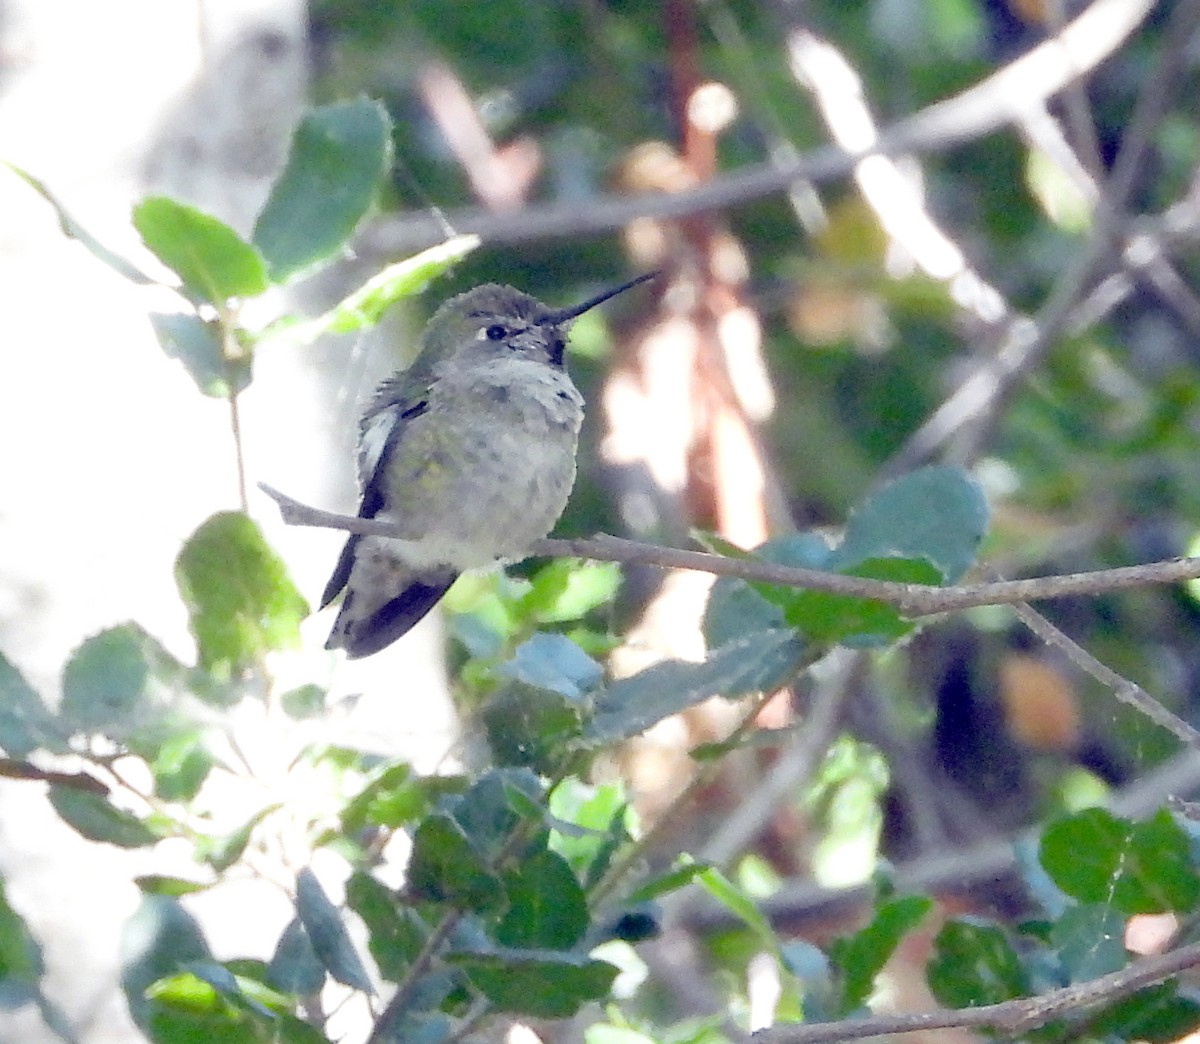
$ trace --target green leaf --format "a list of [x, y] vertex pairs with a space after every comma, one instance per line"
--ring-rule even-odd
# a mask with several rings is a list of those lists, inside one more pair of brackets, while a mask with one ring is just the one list
[[550, 814], [558, 824], [573, 824], [575, 829], [569, 832], [558, 828], [552, 830], [549, 845], [565, 858], [577, 876], [589, 886], [601, 878], [618, 848], [630, 838], [628, 821], [631, 816], [625, 798], [623, 787], [618, 783], [591, 785], [572, 777], [565, 780], [551, 792], [549, 802]]
[[73, 218], [73, 217], [41, 181], [26, 171], [10, 163], [0, 160], [6, 166], [38, 193], [55, 211], [63, 234], [78, 241], [95, 257], [123, 277], [139, 285], [152, 285], [157, 282], [139, 269], [134, 263], [106, 247]]
[[7, 658], [0, 654], [0, 747], [14, 758], [23, 758], [38, 748], [57, 753], [65, 753], [69, 749], [65, 733], [70, 730], [59, 724], [43, 703], [37, 692]]
[[644, 1034], [631, 1029], [609, 1025], [596, 1025], [588, 1026], [584, 1038], [584, 1044], [660, 1044], [657, 1040]]
[[844, 540], [834, 551], [828, 567], [839, 572], [873, 558], [926, 559], [941, 573], [941, 582], [954, 583], [972, 565], [988, 526], [989, 509], [981, 488], [965, 471], [954, 467], [932, 466], [905, 475], [876, 492], [848, 518]]
[[575, 754], [582, 728], [582, 713], [578, 704], [557, 692], [512, 681], [495, 692], [481, 710], [481, 718], [495, 763], [502, 766], [522, 766], [547, 775], [554, 774]]
[[354, 989], [373, 995], [374, 990], [360, 958], [347, 932], [339, 912], [328, 898], [312, 871], [305, 867], [297, 874], [296, 895], [297, 913], [317, 957], [335, 980]]
[[1128, 964], [1128, 955], [1124, 945], [1124, 932], [1126, 917], [1108, 903], [1070, 906], [1053, 922], [1048, 940], [1058, 951], [1059, 960], [1071, 983], [1087, 981], [1118, 970]]
[[538, 570], [531, 580], [530, 589], [520, 600], [521, 610], [539, 623], [558, 623], [577, 620], [598, 607], [611, 601], [620, 586], [621, 570], [617, 563], [557, 559]]
[[211, 887], [211, 883], [196, 881], [172, 876], [151, 874], [134, 878], [134, 882], [144, 895], [176, 897], [206, 890]]
[[1200, 898], [1200, 879], [1193, 862], [1188, 835], [1176, 822], [1169, 811], [1163, 807], [1153, 817], [1134, 826], [1124, 865], [1114, 893], [1114, 901], [1119, 908], [1130, 913], [1155, 913], [1169, 910], [1184, 914], [1193, 913]]
[[0, 880], [0, 980], [15, 980], [26, 983], [34, 983], [44, 971], [39, 947], [30, 934], [23, 920], [10, 905], [5, 894], [4, 883]]
[[144, 992], [158, 980], [176, 974], [186, 961], [212, 959], [199, 925], [175, 898], [157, 895], [145, 895], [136, 911], [124, 927], [122, 943], [122, 985], [132, 1015], [140, 1027], [147, 1028], [152, 1009]]
[[627, 902], [634, 904], [651, 900], [692, 884], [700, 873], [710, 868], [708, 864], [687, 861], [662, 874], [657, 875], [641, 885], [628, 897]]
[[544, 1018], [568, 1018], [586, 1003], [606, 997], [618, 972], [614, 965], [584, 956], [549, 951], [498, 950], [486, 953], [456, 953], [448, 955], [448, 960], [464, 970], [474, 986], [499, 1010]]
[[[822, 642], [892, 641], [910, 632], [916, 626], [891, 605], [867, 599], [810, 590], [795, 590], [757, 585], [762, 593], [783, 606], [786, 622], [811, 639]], [[942, 581], [942, 574], [929, 562], [919, 558], [871, 558], [840, 570], [841, 575], [905, 583], [936, 585]]]
[[531, 686], [552, 691], [572, 700], [580, 700], [586, 692], [595, 687], [603, 677], [603, 668], [574, 643], [562, 635], [539, 631], [517, 648], [512, 659], [499, 666], [500, 673]]
[[165, 354], [181, 363], [205, 396], [225, 399], [240, 392], [250, 385], [252, 373], [252, 353], [241, 349], [232, 357], [226, 354], [220, 324], [214, 320], [205, 320], [194, 314], [151, 313], [149, 318], [156, 337]]
[[276, 804], [262, 808], [251, 816], [240, 828], [229, 834], [211, 838], [199, 838], [195, 844], [195, 855], [197, 859], [206, 862], [220, 874], [240, 860], [249, 842], [255, 828], [269, 815], [281, 806]]
[[308, 683], [284, 692], [280, 698], [280, 706], [287, 715], [296, 720], [305, 720], [320, 717], [326, 710], [327, 689], [312, 683]]
[[932, 907], [932, 900], [922, 896], [909, 896], [885, 902], [877, 908], [871, 922], [852, 936], [837, 940], [831, 950], [831, 955], [842, 974], [841, 1014], [848, 1015], [866, 1003], [873, 990], [875, 979], [906, 935], [924, 919]]
[[715, 648], [741, 638], [747, 638], [757, 633], [784, 628], [785, 622], [782, 607], [766, 598], [747, 581], [732, 577], [719, 577], [711, 589], [706, 607], [702, 626], [707, 648]]
[[453, 1039], [455, 1027], [448, 1017], [440, 1013], [410, 1013], [404, 1015], [391, 1026], [386, 1037], [382, 1039], [381, 1044], [442, 1044]]
[[133, 814], [115, 807], [102, 795], [69, 787], [52, 785], [49, 794], [51, 804], [62, 819], [85, 838], [126, 848], [142, 847], [155, 844], [161, 837]]
[[284, 564], [267, 543], [258, 527], [248, 516], [237, 512], [221, 512], [209, 518], [188, 540], [176, 561], [176, 579], [190, 617], [190, 628], [197, 642], [201, 667], [222, 678], [235, 676], [257, 665], [266, 653], [299, 646], [299, 622], [309, 613], [309, 607], [287, 574]]
[[495, 938], [502, 946], [526, 949], [568, 950], [580, 941], [587, 929], [589, 921], [587, 899], [566, 860], [555, 852], [542, 851], [521, 862], [517, 869], [504, 875], [503, 882], [508, 908], [495, 930]]
[[[268, 1018], [272, 1015], [271, 1011], [257, 999], [245, 993], [238, 978], [225, 966], [215, 961], [207, 960], [189, 961], [185, 966], [186, 974], [191, 975], [213, 987], [223, 997]], [[150, 992], [150, 996], [154, 997], [159, 995], [153, 987]]]
[[268, 288], [266, 265], [262, 256], [255, 247], [247, 243], [231, 228], [213, 216], [188, 205], [163, 196], [151, 196], [137, 205], [133, 213], [133, 222], [144, 243], [164, 264], [178, 275], [190, 299], [222, 306], [228, 299], [257, 296]]
[[1146, 822], [1136, 824], [1101, 809], [1089, 809], [1052, 823], [1043, 833], [1040, 851], [1041, 863], [1060, 890], [1084, 903], [1110, 903], [1126, 914], [1192, 910], [1200, 898], [1200, 878], [1192, 866], [1188, 837], [1164, 809]]
[[150, 763], [157, 795], [167, 801], [188, 801], [195, 797], [216, 762], [207, 749], [202, 734], [195, 731], [186, 731], [167, 738], [159, 747], [156, 755]]
[[[796, 593], [796, 589], [755, 584], [734, 577], [720, 577], [713, 586], [706, 606], [703, 627], [707, 648], [713, 649], [739, 638], [785, 626], [783, 608]], [[764, 543], [751, 554], [711, 534], [695, 533], [696, 537], [710, 552], [736, 558], [755, 558], [790, 567], [825, 570], [831, 554], [830, 546], [821, 535], [810, 533], [790, 534]]]
[[1179, 1040], [1194, 1032], [1200, 1023], [1200, 1005], [1195, 1000], [1178, 996], [1176, 983], [1169, 982], [1149, 986], [1111, 1006], [1090, 1022], [1088, 1035], [1094, 1039], [1109, 1039], [1135, 1041], [1164, 1042]]
[[310, 270], [339, 252], [374, 201], [379, 185], [391, 162], [391, 122], [381, 104], [362, 98], [309, 110], [295, 130], [287, 163], [256, 223], [252, 240], [266, 258], [272, 281], [279, 283]]
[[695, 879], [709, 894], [741, 921], [752, 931], [762, 947], [782, 962], [782, 954], [779, 940], [768, 921], [749, 896], [715, 867], [705, 867], [697, 873]]
[[1068, 895], [1084, 903], [1101, 903], [1110, 895], [1112, 881], [1132, 830], [1132, 824], [1115, 816], [1103, 809], [1092, 808], [1055, 821], [1044, 830], [1039, 850], [1040, 862], [1056, 886]]
[[774, 630], [754, 634], [733, 641], [711, 652], [707, 660], [700, 664], [677, 661], [664, 662], [600, 690], [594, 697], [594, 716], [584, 727], [584, 739], [604, 746], [639, 734], [663, 718], [691, 707], [714, 695], [734, 699], [749, 693], [772, 691], [792, 677], [804, 660], [804, 647], [791, 630]]
[[71, 730], [77, 732], [98, 732], [121, 741], [128, 741], [141, 730], [158, 723], [179, 688], [184, 672], [183, 666], [137, 624], [128, 623], [107, 630], [87, 640], [72, 654], [63, 671], [63, 696], [59, 712]]
[[487, 771], [453, 806], [453, 817], [469, 839], [473, 848], [489, 861], [497, 858], [509, 843], [513, 831], [522, 820], [540, 819], [544, 812], [542, 784], [536, 775], [525, 768], [504, 767]]
[[369, 949], [383, 978], [397, 983], [403, 978], [424, 944], [427, 931], [413, 910], [401, 905], [399, 898], [388, 888], [368, 874], [358, 871], [351, 876], [346, 887], [347, 905], [364, 921], [369, 931]]
[[413, 842], [413, 851], [408, 870], [408, 886], [415, 896], [439, 902], [449, 902], [463, 908], [482, 911], [495, 908], [502, 901], [503, 891], [499, 881], [488, 869], [469, 841], [462, 827], [447, 815], [435, 814], [425, 819], [417, 830]]
[[258, 339], [295, 344], [307, 344], [326, 334], [352, 333], [371, 328], [379, 323], [388, 309], [398, 301], [421, 293], [434, 278], [446, 272], [481, 244], [481, 240], [475, 234], [454, 237], [407, 259], [389, 265], [328, 311], [313, 319], [269, 327]]
[[440, 796], [456, 792], [461, 788], [461, 781], [452, 777], [416, 777], [407, 763], [397, 762], [375, 769], [363, 788], [346, 806], [342, 814], [342, 830], [348, 834], [355, 834], [369, 826], [402, 827], [416, 822], [426, 815]]
[[945, 924], [934, 941], [935, 951], [927, 966], [927, 980], [936, 999], [949, 1007], [960, 1008], [993, 1004], [1027, 995], [1029, 991], [1027, 976], [1005, 933], [998, 926], [965, 920], [951, 920]]
[[325, 982], [326, 968], [316, 953], [301, 920], [297, 917], [292, 919], [282, 933], [270, 962], [266, 978], [270, 984], [287, 993], [305, 996], [317, 993]]

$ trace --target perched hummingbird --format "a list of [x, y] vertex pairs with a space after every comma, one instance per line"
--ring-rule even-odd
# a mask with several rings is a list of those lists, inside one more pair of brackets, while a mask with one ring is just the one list
[[429, 321], [412, 365], [381, 383], [359, 422], [358, 471], [362, 494], [358, 517], [386, 519], [400, 527], [402, 538], [350, 535], [322, 597], [322, 608], [347, 589], [326, 648], [343, 648], [352, 659], [375, 653], [401, 637], [432, 609], [462, 571], [524, 557], [531, 543], [547, 535], [563, 511], [575, 479], [577, 439], [583, 417], [583, 399], [566, 371], [564, 357], [569, 322], [584, 312], [651, 277], [650, 272], [570, 308], [554, 310], [510, 286], [485, 284], [444, 302]]

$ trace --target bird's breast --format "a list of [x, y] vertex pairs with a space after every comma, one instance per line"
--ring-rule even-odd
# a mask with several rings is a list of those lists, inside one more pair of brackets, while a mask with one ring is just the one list
[[531, 543], [547, 535], [564, 509], [574, 481], [577, 438], [583, 415], [581, 397], [564, 373], [532, 381], [443, 386], [432, 393], [429, 410], [412, 422], [412, 436], [397, 448], [396, 469], [390, 469], [389, 512], [403, 519], [406, 528], [424, 535], [406, 543], [405, 559], [418, 565], [447, 564], [461, 570], [523, 557]]

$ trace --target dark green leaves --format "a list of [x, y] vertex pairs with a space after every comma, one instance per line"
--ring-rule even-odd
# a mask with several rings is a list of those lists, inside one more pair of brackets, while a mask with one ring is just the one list
[[176, 578], [184, 601], [189, 610], [191, 631], [196, 638], [201, 666], [219, 677], [234, 677], [256, 665], [266, 653], [299, 645], [299, 623], [309, 612], [308, 605], [292, 583], [281, 560], [267, 544], [256, 524], [244, 514], [224, 511], [208, 519], [187, 542], [176, 561]]
[[[769, 543], [756, 551], [756, 556], [779, 564], [902, 583], [937, 585], [956, 581], [973, 561], [987, 526], [988, 509], [978, 484], [961, 469], [932, 466], [902, 477], [869, 497], [850, 517], [842, 543], [832, 548], [809, 536], [789, 536]], [[781, 623], [818, 642], [872, 645], [894, 640], [912, 629], [913, 624], [888, 604], [863, 598], [735, 580], [721, 580], [715, 586], [705, 620], [705, 631], [710, 644]]]
[[509, 907], [495, 930], [495, 939], [504, 946], [532, 949], [568, 950], [580, 941], [587, 929], [589, 917], [586, 897], [566, 861], [553, 851], [542, 851], [524, 861], [503, 880]]
[[1200, 876], [1193, 865], [1188, 837], [1166, 810], [1160, 810], [1152, 819], [1139, 823], [1121, 819], [1102, 809], [1090, 809], [1053, 823], [1043, 834], [1040, 856], [1043, 867], [1062, 891], [1083, 903], [1108, 903], [1127, 914], [1169, 911], [1190, 912], [1200, 899]]
[[423, 821], [414, 838], [413, 853], [408, 872], [410, 889], [418, 896], [440, 902], [450, 902], [465, 908], [482, 910], [494, 907], [501, 901], [502, 893], [499, 881], [488, 869], [479, 853], [475, 850], [462, 827], [449, 816], [436, 813]]
[[171, 313], [151, 313], [150, 320], [157, 338], [167, 356], [179, 360], [204, 395], [223, 398], [239, 393], [249, 385], [251, 378], [251, 353], [241, 350], [227, 355], [220, 324], [193, 314]]
[[994, 1004], [1026, 995], [1029, 987], [1028, 978], [1019, 958], [1003, 930], [996, 926], [979, 922], [962, 920], [948, 922], [935, 938], [935, 952], [927, 967], [927, 979], [936, 998], [945, 1005], [957, 1008]]
[[170, 696], [180, 683], [184, 669], [159, 643], [136, 624], [129, 623], [105, 631], [87, 640], [72, 654], [63, 671], [63, 696], [60, 712], [68, 727], [75, 732], [99, 732], [123, 740], [133, 737], [141, 729], [154, 723], [168, 705]]
[[21, 674], [4, 656], [0, 654], [0, 748], [12, 757], [23, 758], [39, 747], [60, 752], [66, 749], [65, 736], [37, 693]]
[[297, 875], [296, 894], [297, 914], [314, 953], [335, 980], [353, 988], [370, 993], [373, 989], [365, 969], [351, 941], [337, 909], [326, 895], [312, 872], [305, 867]]
[[295, 131], [286, 168], [274, 186], [254, 229], [253, 242], [266, 259], [272, 281], [281, 282], [310, 270], [338, 252], [373, 203], [381, 179], [391, 164], [390, 122], [382, 106], [365, 98], [309, 110]]
[[39, 948], [29, 933], [22, 918], [11, 907], [6, 897], [3, 882], [0, 880], [0, 981], [11, 978], [27, 983], [36, 980], [43, 971]]
[[132, 813], [116, 808], [105, 796], [65, 786], [53, 786], [50, 791], [50, 801], [60, 817], [83, 836], [91, 840], [109, 843], [119, 847], [132, 848], [150, 845], [158, 841], [160, 837]]
[[758, 633], [734, 640], [712, 652], [704, 662], [698, 664], [676, 661], [662, 663], [609, 686], [594, 697], [594, 717], [584, 729], [584, 738], [595, 743], [611, 743], [637, 734], [668, 715], [684, 710], [714, 695], [735, 698], [753, 692], [772, 691], [788, 680], [803, 662], [804, 652], [801, 642], [791, 630], [772, 630]]
[[619, 969], [607, 962], [582, 956], [550, 952], [511, 950], [499, 950], [488, 953], [458, 953], [451, 956], [453, 963], [463, 969], [475, 987], [487, 997], [498, 1010], [546, 1018], [565, 1018], [574, 1014], [584, 1003], [606, 997]]
[[266, 267], [262, 255], [223, 222], [195, 208], [165, 197], [155, 196], [144, 200], [134, 209], [133, 222], [146, 245], [162, 262], [179, 276], [186, 294], [194, 301], [222, 304], [230, 298], [250, 297], [262, 293], [268, 286]]
[[942, 466], [922, 468], [880, 489], [850, 515], [842, 544], [834, 550], [829, 566], [838, 571], [873, 558], [925, 559], [941, 574], [944, 582], [955, 583], [973, 562], [989, 520], [988, 506], [979, 485], [960, 469]]
[[840, 940], [831, 948], [831, 954], [841, 972], [842, 1014], [848, 1014], [866, 1003], [873, 989], [875, 979], [907, 933], [916, 928], [932, 908], [932, 900], [921, 896], [909, 896], [884, 902], [876, 910], [871, 922], [852, 936]]

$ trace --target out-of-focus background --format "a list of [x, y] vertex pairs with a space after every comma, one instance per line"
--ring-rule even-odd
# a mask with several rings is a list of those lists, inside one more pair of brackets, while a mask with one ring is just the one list
[[[747, 548], [790, 531], [843, 524], [849, 508], [885, 478], [937, 460], [970, 466], [993, 503], [987, 558], [1007, 576], [1065, 572], [1165, 558], [1193, 551], [1200, 525], [1198, 43], [1165, 2], [1048, 0], [669, 0], [665, 2], [270, 0], [1, 0], [0, 5], [0, 158], [33, 175], [103, 243], [152, 267], [129, 222], [132, 205], [152, 192], [187, 200], [248, 233], [305, 105], [363, 94], [384, 101], [395, 122], [395, 172], [350, 257], [253, 305], [262, 315], [317, 312], [378, 268], [459, 231], [480, 233], [484, 246], [372, 334], [261, 350], [238, 416], [248, 477], [323, 507], [353, 509], [352, 443], [359, 404], [442, 298], [474, 283], [500, 280], [562, 305], [634, 271], [663, 268], [664, 278], [578, 326], [572, 370], [590, 405], [577, 487], [559, 533], [609, 532], [676, 544], [695, 526]], [[880, 853], [943, 886], [990, 910], [1005, 906], [1004, 867], [972, 863], [990, 844], [1054, 812], [1115, 793], [1169, 761], [1176, 743], [1027, 635], [1004, 609], [963, 615], [871, 660], [846, 653], [764, 711], [763, 725], [806, 730], [715, 781], [662, 841], [700, 853], [777, 898], [784, 924], [819, 937], [843, 914], [826, 887], [861, 883]], [[53, 209], [20, 178], [0, 168], [0, 652], [52, 703], [72, 649], [104, 628], [135, 620], [184, 663], [195, 656], [173, 570], [181, 545], [211, 513], [239, 505], [229, 404], [200, 396], [184, 369], [161, 350], [146, 319], [164, 293], [125, 282], [61, 232]], [[36, 781], [0, 781], [0, 877], [43, 950], [46, 1001], [0, 1007], [0, 1042], [136, 1040], [118, 983], [123, 928], [138, 906], [137, 874], [185, 872], [189, 854], [165, 842], [151, 853], [86, 843], [62, 824]], [[477, 631], [468, 612], [445, 633], [436, 617], [379, 658], [352, 665], [321, 651], [329, 617], [306, 621], [296, 677], [318, 677], [342, 711], [328, 728], [345, 745], [411, 759], [421, 770], [473, 755], [458, 742], [453, 679]], [[1195, 721], [1200, 651], [1196, 592], [1181, 586], [1055, 603], [1048, 615], [1093, 653]], [[662, 659], [703, 657], [700, 621], [711, 577], [631, 569], [591, 623], [620, 637], [608, 666], [620, 676]], [[725, 734], [735, 711], [720, 702], [661, 724], [609, 763], [650, 824], [695, 771], [689, 749]], [[218, 955], [268, 950], [292, 914], [286, 894], [249, 876], [188, 900]], [[340, 545], [336, 533], [283, 527], [271, 503], [253, 489], [249, 506], [309, 602], [315, 602]], [[700, 981], [663, 955], [658, 968], [686, 1008]], [[246, 711], [237, 736], [269, 763], [270, 731]], [[866, 150], [882, 140], [885, 154], [854, 164], [821, 149]], [[700, 909], [679, 913], [686, 928], [706, 926]], [[898, 969], [895, 990], [925, 997]], [[478, 606], [474, 588], [450, 608]]]

